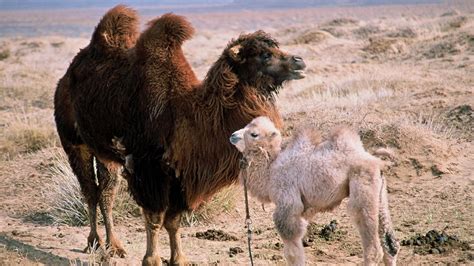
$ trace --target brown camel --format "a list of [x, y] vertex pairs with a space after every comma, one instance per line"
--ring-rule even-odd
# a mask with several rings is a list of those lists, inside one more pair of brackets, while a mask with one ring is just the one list
[[[269, 116], [279, 127], [282, 122], [274, 103], [274, 98], [284, 81], [303, 78], [304, 62], [300, 57], [289, 55], [279, 50], [278, 43], [263, 31], [242, 35], [228, 44], [203, 81], [199, 82], [183, 54], [181, 44], [192, 36], [193, 28], [183, 17], [167, 14], [150, 22], [148, 27], [136, 41], [137, 17], [134, 11], [122, 6], [117, 6], [109, 11], [101, 20], [94, 33], [90, 44], [75, 57], [65, 75], [59, 82], [55, 97], [55, 116], [59, 135], [74, 172], [77, 176], [89, 207], [91, 230], [88, 239], [88, 246], [96, 241], [100, 244], [101, 240], [96, 230], [96, 207], [98, 202], [104, 216], [108, 245], [114, 253], [125, 255], [123, 247], [114, 235], [111, 210], [121, 174], [127, 179], [133, 197], [143, 209], [147, 236], [147, 250], [143, 261], [144, 265], [160, 265], [161, 260], [158, 250], [158, 231], [163, 225], [170, 236], [171, 255], [170, 264], [184, 264], [186, 260], [181, 249], [179, 225], [182, 212], [196, 207], [219, 190], [237, 180], [239, 153], [227, 141], [229, 135], [260, 115]], [[124, 171], [125, 158], [133, 157], [133, 171]], [[96, 185], [92, 163], [94, 156], [98, 162], [98, 185]]]

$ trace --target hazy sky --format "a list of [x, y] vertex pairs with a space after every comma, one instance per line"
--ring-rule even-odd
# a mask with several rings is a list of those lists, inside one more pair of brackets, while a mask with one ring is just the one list
[[136, 7], [140, 6], [159, 5], [181, 5], [204, 4], [209, 4], [213, 5], [218, 4], [233, 4], [266, 7], [279, 7], [308, 5], [312, 6], [325, 5], [356, 5], [379, 4], [404, 3], [440, 2], [442, 0], [99, 0], [101, 1], [93, 0], [0, 0], [0, 10], [13, 9], [57, 8], [80, 7], [109, 7], [121, 3]]

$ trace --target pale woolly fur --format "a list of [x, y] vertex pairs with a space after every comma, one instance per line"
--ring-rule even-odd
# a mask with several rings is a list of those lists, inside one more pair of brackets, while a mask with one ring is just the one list
[[284, 252], [288, 265], [304, 265], [305, 260], [302, 239], [306, 231], [307, 221], [319, 212], [329, 211], [338, 206], [344, 198], [349, 197], [348, 208], [359, 230], [362, 240], [365, 265], [376, 265], [383, 257], [386, 265], [395, 265], [400, 246], [394, 236], [388, 205], [385, 180], [381, 174], [381, 168], [386, 163], [366, 152], [358, 135], [350, 129], [341, 127], [333, 131], [328, 139], [322, 141], [318, 132], [311, 129], [301, 130], [289, 143], [284, 150], [280, 151], [282, 138], [280, 133], [267, 117], [258, 117], [245, 127], [232, 135], [231, 141], [243, 154], [249, 163], [247, 170], [247, 183], [250, 194], [263, 202], [273, 202], [276, 206], [273, 218], [276, 228], [284, 243]]

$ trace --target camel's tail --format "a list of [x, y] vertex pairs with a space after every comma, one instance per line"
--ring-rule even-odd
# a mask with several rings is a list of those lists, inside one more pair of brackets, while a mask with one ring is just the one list
[[138, 16], [135, 10], [132, 9], [123, 5], [117, 5], [105, 14], [95, 29], [91, 41], [90, 46], [103, 53], [115, 54], [118, 51], [123, 51], [128, 49], [134, 47], [138, 37], [138, 31], [139, 25]]
[[155, 54], [154, 51], [158, 50], [167, 50], [176, 48], [181, 46], [183, 42], [191, 38], [194, 32], [194, 29], [190, 23], [184, 17], [169, 13], [163, 15], [160, 17], [153, 20], [148, 23], [148, 28], [143, 32], [138, 41], [137, 46], [137, 53]]
[[389, 210], [388, 202], [387, 187], [385, 178], [381, 173], [382, 183], [380, 194], [379, 217], [379, 234], [384, 255], [384, 259], [385, 265], [396, 265], [397, 256], [399, 252], [400, 246], [395, 236]]

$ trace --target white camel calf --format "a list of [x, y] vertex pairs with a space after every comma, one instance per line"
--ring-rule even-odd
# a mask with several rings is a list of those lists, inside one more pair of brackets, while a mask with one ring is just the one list
[[306, 231], [307, 221], [317, 212], [329, 211], [338, 206], [344, 198], [349, 197], [348, 209], [356, 224], [362, 240], [365, 265], [376, 265], [383, 257], [385, 265], [395, 265], [399, 249], [399, 244], [394, 235], [388, 205], [386, 182], [381, 173], [384, 162], [365, 151], [358, 135], [345, 127], [334, 131], [327, 140], [323, 141], [317, 131], [308, 129], [300, 131], [290, 142], [285, 149], [281, 150], [282, 135], [267, 117], [258, 117], [244, 128], [233, 133], [230, 139], [231, 143], [236, 146], [248, 162], [247, 173], [248, 173], [247, 184], [251, 195], [256, 197], [263, 203], [272, 202], [277, 206], [273, 218], [276, 228], [284, 243], [284, 254], [288, 265], [305, 265], [304, 252], [302, 241]]

